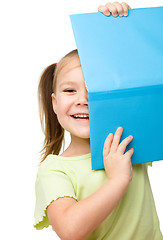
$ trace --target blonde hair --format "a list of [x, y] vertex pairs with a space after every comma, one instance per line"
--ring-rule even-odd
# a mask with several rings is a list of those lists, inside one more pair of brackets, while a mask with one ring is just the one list
[[54, 154], [58, 155], [60, 153], [61, 147], [65, 145], [64, 138], [64, 130], [58, 121], [57, 116], [54, 111], [53, 109], [51, 96], [54, 91], [55, 94], [56, 88], [56, 84], [58, 75], [61, 71], [74, 57], [78, 57], [79, 59], [77, 49], [74, 50], [70, 52], [61, 59], [58, 64], [53, 64], [47, 67], [43, 72], [40, 79], [38, 87], [38, 98], [39, 108], [40, 120], [42, 129], [45, 136], [42, 149], [40, 152], [41, 154], [41, 162], [44, 161], [49, 154]]

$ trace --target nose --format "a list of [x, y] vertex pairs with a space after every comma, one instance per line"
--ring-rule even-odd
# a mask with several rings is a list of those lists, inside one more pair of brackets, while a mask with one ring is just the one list
[[79, 105], [87, 105], [88, 107], [88, 92], [86, 88], [85, 91], [83, 91], [81, 90], [78, 95], [76, 104]]

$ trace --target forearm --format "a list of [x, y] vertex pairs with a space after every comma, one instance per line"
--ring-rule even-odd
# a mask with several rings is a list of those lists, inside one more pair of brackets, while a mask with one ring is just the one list
[[94, 193], [88, 197], [78, 202], [66, 210], [65, 215], [65, 220], [66, 222], [71, 223], [71, 227], [73, 234], [74, 232], [75, 239], [83, 239], [86, 237], [98, 227], [106, 218], [112, 211], [116, 206], [124, 194], [128, 186], [128, 183], [117, 180], [116, 181], [111, 180], [106, 182], [103, 186]]

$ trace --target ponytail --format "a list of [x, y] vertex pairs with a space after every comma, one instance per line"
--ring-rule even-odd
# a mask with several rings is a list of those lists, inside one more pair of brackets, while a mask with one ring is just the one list
[[70, 52], [61, 59], [57, 65], [53, 64], [47, 67], [42, 74], [40, 80], [38, 88], [38, 95], [39, 109], [41, 125], [42, 129], [44, 133], [45, 137], [42, 150], [40, 151], [42, 157], [41, 162], [45, 160], [46, 157], [50, 154], [52, 154], [59, 155], [63, 142], [63, 150], [65, 145], [64, 136], [64, 130], [63, 128], [58, 121], [57, 115], [55, 113], [53, 109], [51, 96], [53, 92], [55, 93], [57, 79], [58, 75], [66, 65], [68, 65], [74, 58], [78, 59], [80, 65], [80, 63], [77, 49], [75, 49]]
[[58, 121], [57, 116], [53, 110], [51, 95], [53, 92], [53, 83], [54, 75], [56, 68], [56, 64], [52, 64], [45, 69], [41, 76], [38, 88], [38, 93], [39, 111], [42, 130], [43, 130], [45, 137], [43, 144], [43, 147], [41, 151], [41, 155], [42, 157], [41, 162], [45, 160], [46, 157], [50, 154], [54, 154], [58, 155], [60, 151], [62, 146], [62, 141], [64, 144], [64, 130]]

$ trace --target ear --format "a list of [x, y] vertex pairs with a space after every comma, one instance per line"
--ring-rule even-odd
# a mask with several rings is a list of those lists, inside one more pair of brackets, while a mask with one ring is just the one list
[[51, 95], [52, 99], [52, 104], [54, 112], [56, 113], [56, 109], [57, 103], [56, 96], [53, 92]]

